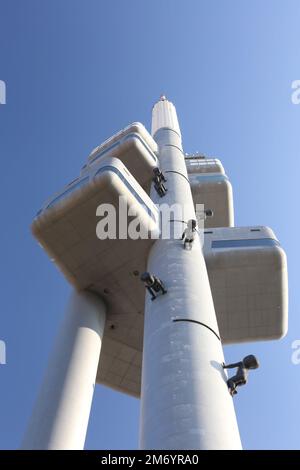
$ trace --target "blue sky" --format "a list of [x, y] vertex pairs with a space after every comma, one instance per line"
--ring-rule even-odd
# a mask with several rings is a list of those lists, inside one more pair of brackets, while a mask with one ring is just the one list
[[[225, 348], [226, 361], [235, 361], [249, 353], [257, 354], [261, 363], [260, 369], [252, 373], [248, 385], [234, 398], [244, 448], [252, 449], [299, 448], [299, 405], [300, 366], [293, 365], [291, 343], [300, 338], [299, 299], [298, 201], [299, 197], [300, 107], [291, 102], [291, 82], [300, 78], [299, 42], [300, 3], [296, 0], [239, 1], [235, 0], [150, 0], [0, 0], [0, 78], [7, 84], [7, 104], [0, 107], [0, 152], [2, 168], [0, 199], [2, 222], [0, 234], [1, 264], [0, 338], [7, 344], [7, 365], [0, 365], [0, 448], [15, 448], [19, 446], [63, 312], [70, 288], [31, 236], [29, 227], [33, 216], [47, 197], [76, 177], [90, 150], [131, 121], [139, 120], [150, 128], [151, 106], [163, 92], [176, 104], [181, 126], [185, 151], [192, 152], [198, 150], [221, 159], [233, 185], [236, 225], [267, 225], [272, 227], [288, 255], [290, 299], [289, 333], [282, 341], [238, 345]], [[90, 449], [137, 448], [139, 401], [98, 385], [95, 394], [86, 445]]]

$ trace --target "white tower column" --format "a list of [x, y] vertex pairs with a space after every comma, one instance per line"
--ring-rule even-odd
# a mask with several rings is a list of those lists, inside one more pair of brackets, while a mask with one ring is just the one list
[[[191, 251], [184, 250], [182, 241], [174, 238], [157, 240], [149, 254], [147, 270], [160, 278], [167, 289], [167, 293], [157, 297], [153, 302], [146, 294], [141, 404], [140, 448], [148, 449], [240, 449], [241, 445], [232, 398], [228, 391], [226, 382], [227, 378], [222, 366], [224, 359], [212, 296], [200, 239], [197, 234]], [[160, 166], [167, 179], [166, 186], [169, 192], [161, 199], [152, 188], [152, 198], [156, 203], [179, 204], [185, 207], [186, 220], [195, 218], [194, 206], [182, 148], [180, 131], [175, 108], [170, 102], [163, 98], [154, 106], [152, 118], [152, 133], [159, 146]], [[175, 222], [170, 217], [171, 225], [179, 224], [181, 234], [186, 226], [182, 221]]]
[[64, 450], [68, 449], [77, 450], [83, 449], [85, 440], [96, 377], [105, 323], [106, 308], [101, 299], [93, 294], [86, 292], [78, 293], [74, 291], [68, 304], [65, 318], [52, 355], [22, 446], [25, 449], [57, 449]]

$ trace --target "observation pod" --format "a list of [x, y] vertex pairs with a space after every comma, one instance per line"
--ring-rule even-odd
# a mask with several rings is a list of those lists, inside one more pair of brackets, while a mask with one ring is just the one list
[[149, 192], [153, 174], [153, 169], [159, 165], [158, 159], [156, 155], [157, 151], [157, 145], [152, 137], [141, 123], [133, 123], [117, 133], [93, 150], [88, 158], [88, 163], [82, 168], [82, 174], [89, 172], [92, 167], [100, 162], [103, 158], [112, 157], [119, 158], [143, 188]]
[[[143, 310], [145, 295], [144, 287], [139, 278], [139, 274], [145, 271], [148, 252], [158, 235], [158, 212], [156, 206], [120, 160], [115, 158], [106, 158], [91, 166], [87, 172], [48, 200], [38, 213], [32, 225], [32, 232], [49, 256], [63, 273], [69, 282], [78, 290], [87, 290], [100, 295], [105, 302], [107, 309], [107, 320], [104, 333], [100, 365], [102, 383], [130, 394], [137, 395], [140, 390], [140, 374], [136, 375], [136, 361], [140, 369], [143, 331]], [[96, 215], [97, 207], [102, 204], [111, 204], [116, 212], [116, 239], [98, 239], [96, 235], [96, 226], [99, 219]], [[126, 211], [136, 211], [140, 225], [140, 233], [149, 233], [152, 237], [133, 239], [126, 236], [133, 217], [123, 220]], [[120, 376], [124, 360], [126, 365], [134, 364], [126, 369], [126, 376]], [[127, 207], [118, 206], [121, 195], [127, 202]], [[123, 232], [119, 231], [122, 222]], [[118, 364], [118, 356], [122, 362]]]
[[261, 226], [255, 227], [217, 228], [204, 231], [204, 254], [216, 311], [221, 338], [223, 343], [233, 343], [279, 339], [287, 333], [288, 313], [288, 283], [286, 255], [274, 233], [270, 228]]
[[218, 159], [195, 158], [185, 158], [194, 204], [204, 204], [204, 209], [211, 209], [213, 212], [213, 216], [206, 219], [204, 223], [206, 228], [215, 227], [230, 227], [234, 225], [234, 213], [232, 187], [230, 182], [224, 171], [223, 165]]
[[202, 155], [197, 154], [192, 156], [186, 155], [185, 158], [185, 162], [187, 169], [188, 175], [195, 173], [210, 173], [225, 174], [224, 168], [220, 160], [215, 158], [208, 158]]

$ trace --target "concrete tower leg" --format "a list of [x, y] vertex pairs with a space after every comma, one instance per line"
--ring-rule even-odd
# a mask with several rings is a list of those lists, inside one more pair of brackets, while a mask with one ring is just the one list
[[[182, 241], [175, 237], [157, 240], [149, 254], [147, 270], [157, 276], [164, 282], [168, 293], [158, 296], [153, 302], [146, 294], [142, 381], [140, 447], [146, 449], [241, 449], [241, 443], [232, 399], [228, 391], [226, 383], [227, 377], [222, 366], [224, 359], [209, 281], [203, 254], [201, 240], [197, 233], [191, 251], [183, 249]], [[154, 137], [159, 146], [160, 166], [167, 179], [166, 184], [168, 191], [162, 200], [153, 190], [152, 197], [156, 203], [179, 204], [185, 207], [185, 223], [189, 219], [195, 219], [194, 205], [182, 150], [180, 131], [174, 106], [163, 98], [154, 106], [152, 125]], [[186, 225], [180, 221], [169, 224], [179, 224], [182, 233]]]
[[93, 395], [105, 323], [106, 308], [101, 299], [90, 293], [85, 292], [79, 293], [73, 291], [67, 308], [66, 315], [51, 358], [22, 446], [25, 449], [83, 449], [84, 445]]

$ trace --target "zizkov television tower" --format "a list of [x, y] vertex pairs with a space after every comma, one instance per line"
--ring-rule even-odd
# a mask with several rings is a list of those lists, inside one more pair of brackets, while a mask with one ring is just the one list
[[[233, 403], [224, 380], [224, 373], [222, 365], [224, 361], [223, 353], [209, 280], [199, 235], [197, 233], [191, 250], [182, 250], [177, 239], [158, 239], [151, 249], [148, 260], [148, 271], [156, 274], [168, 283], [168, 293], [153, 303], [147, 296], [145, 310], [143, 364], [141, 406], [141, 447], [156, 449], [240, 449], [241, 445]], [[169, 205], [178, 204], [184, 208], [186, 221], [170, 220], [169, 224], [180, 224], [182, 233], [189, 219], [196, 219], [195, 209], [182, 146], [181, 134], [175, 106], [163, 97], [154, 106], [152, 114], [152, 135], [159, 146], [159, 158], [160, 168], [167, 179], [167, 191], [163, 202]], [[151, 198], [159, 204], [161, 199], [152, 188]], [[170, 227], [170, 233], [179, 232]]]
[[[199, 155], [185, 157], [182, 147], [181, 133], [174, 105], [163, 96], [152, 108], [152, 137], [140, 123], [133, 123], [103, 143], [92, 152], [78, 177], [46, 202], [35, 218], [32, 227], [34, 235], [74, 288], [67, 310], [23, 444], [26, 449], [83, 449], [95, 382], [141, 398], [140, 448], [145, 449], [241, 449], [241, 443], [232, 398], [228, 391], [222, 344], [282, 338], [287, 330], [287, 270], [285, 254], [271, 229], [267, 227], [233, 227], [233, 203], [231, 186], [220, 161]], [[120, 237], [104, 240], [97, 239], [95, 231], [99, 206], [112, 204], [116, 214], [123, 216], [119, 203], [121, 195], [127, 202], [128, 210], [134, 207], [140, 218], [140, 225], [159, 233], [159, 220], [163, 220], [163, 228], [170, 236], [149, 237], [141, 240]], [[214, 216], [194, 231], [191, 249], [185, 249], [180, 235], [185, 233], [189, 222], [198, 220], [194, 205], [199, 202]], [[154, 299], [149, 293], [149, 282], [156, 280], [163, 289]], [[180, 207], [183, 215], [164, 217], [163, 207]], [[162, 180], [167, 191], [158, 186]]]

